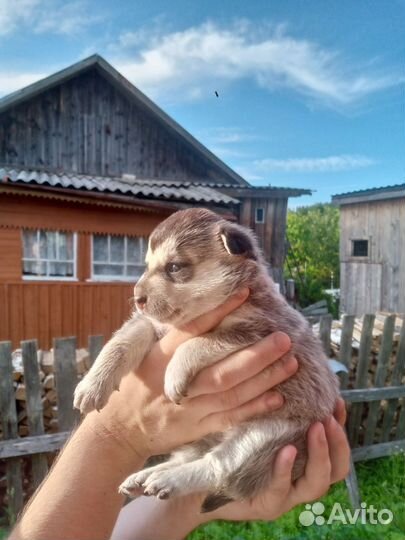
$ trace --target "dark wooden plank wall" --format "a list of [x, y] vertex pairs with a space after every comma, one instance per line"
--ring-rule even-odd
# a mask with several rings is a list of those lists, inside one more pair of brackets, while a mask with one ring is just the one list
[[61, 336], [78, 336], [78, 347], [86, 347], [89, 334], [102, 334], [108, 339], [114, 330], [118, 329], [130, 314], [132, 302], [133, 286], [127, 283], [70, 283], [66, 282], [52, 283], [48, 282], [40, 283], [21, 282], [19, 283], [0, 284], [0, 299], [2, 308], [0, 312], [0, 340], [11, 340], [14, 348], [20, 347], [20, 340], [38, 339], [38, 347], [45, 349], [52, 348], [52, 339]]
[[[282, 285], [284, 263], [286, 251], [285, 241], [286, 235], [286, 222], [288, 198], [274, 198], [270, 199], [260, 198], [247, 198], [242, 200], [242, 204], [240, 210], [240, 223], [250, 228], [254, 231], [258, 238], [260, 246], [264, 252], [265, 258], [270, 264], [273, 277], [276, 281]], [[265, 222], [262, 224], [255, 224], [255, 216], [257, 208], [264, 208]]]
[[223, 172], [216, 168], [148, 112], [123, 95], [94, 69], [78, 76], [0, 115], [0, 163], [23, 167], [40, 167], [80, 173], [121, 176], [124, 172], [147, 178], [159, 178], [230, 181]]

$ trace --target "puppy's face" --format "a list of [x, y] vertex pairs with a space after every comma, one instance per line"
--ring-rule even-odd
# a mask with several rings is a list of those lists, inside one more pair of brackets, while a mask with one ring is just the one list
[[187, 322], [223, 303], [237, 288], [247, 281], [260, 256], [254, 239], [247, 230], [227, 222], [212, 212], [202, 209], [188, 209], [174, 214], [159, 225], [151, 235], [146, 260], [146, 270], [136, 285], [134, 292], [138, 311], [163, 323], [175, 325]]

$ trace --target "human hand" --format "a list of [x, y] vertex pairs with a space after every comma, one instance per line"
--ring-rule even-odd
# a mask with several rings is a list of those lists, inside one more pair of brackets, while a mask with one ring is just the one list
[[286, 446], [278, 453], [273, 468], [273, 476], [268, 489], [250, 501], [230, 503], [207, 515], [207, 521], [218, 519], [237, 521], [244, 520], [274, 520], [290, 510], [297, 505], [318, 499], [328, 491], [330, 485], [343, 479], [348, 475], [350, 460], [350, 449], [345, 432], [343, 428], [346, 418], [346, 411], [343, 399], [339, 399], [333, 416], [329, 417], [323, 424], [319, 422], [313, 424], [308, 432], [307, 440], [308, 446], [308, 458], [304, 475], [294, 483], [291, 482], [291, 474], [297, 451], [295, 447], [291, 445]]
[[340, 399], [336, 404], [335, 418], [331, 417], [323, 424], [315, 423], [308, 432], [308, 460], [304, 475], [293, 485], [291, 481], [291, 474], [296, 452], [294, 446], [287, 446], [280, 451], [273, 468], [273, 478], [267, 490], [251, 501], [230, 503], [210, 513], [201, 513], [200, 508], [206, 494], [197, 494], [163, 500], [152, 497], [141, 497], [132, 501], [121, 510], [111, 539], [128, 540], [158, 540], [167, 538], [167, 531], [171, 530], [171, 538], [178, 539], [186, 537], [190, 531], [202, 524], [216, 519], [237, 521], [244, 520], [275, 520], [298, 504], [314, 500], [326, 493], [331, 484], [344, 479], [348, 472], [349, 466], [350, 450], [343, 427], [346, 417], [344, 401]]
[[100, 413], [94, 412], [86, 417], [85, 422], [90, 422], [95, 429], [113, 436], [119, 445], [131, 453], [146, 459], [151, 455], [166, 453], [177, 447], [216, 431], [222, 431], [250, 417], [270, 412], [283, 405], [282, 395], [270, 389], [285, 380], [295, 372], [298, 366], [294, 357], [278, 361], [289, 349], [291, 344], [287, 335], [280, 332], [274, 333], [252, 346], [231, 355], [225, 359], [201, 371], [189, 387], [188, 396], [180, 405], [174, 405], [163, 394], [164, 374], [168, 363], [178, 346], [187, 340], [207, 332], [219, 324], [224, 317], [243, 303], [249, 294], [247, 290], [238, 296], [233, 297], [221, 306], [178, 329], [173, 329], [155, 345], [136, 372], [131, 372], [122, 381], [119, 392], [114, 392], [107, 405]]

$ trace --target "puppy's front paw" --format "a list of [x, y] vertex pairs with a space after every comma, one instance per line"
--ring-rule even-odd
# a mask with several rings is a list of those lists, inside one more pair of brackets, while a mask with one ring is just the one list
[[130, 476], [120, 485], [119, 490], [120, 493], [132, 498], [135, 498], [143, 494], [143, 495], [148, 496], [153, 495], [161, 499], [167, 499], [172, 495], [181, 493], [181, 487], [176, 477], [176, 468], [172, 469], [168, 468], [154, 471], [151, 470], [148, 474], [137, 473]]
[[118, 390], [118, 383], [115, 382], [114, 378], [110, 379], [103, 379], [89, 374], [80, 381], [75, 390], [74, 395], [74, 407], [80, 410], [82, 414], [86, 414], [95, 409], [100, 410], [105, 406], [111, 394], [114, 390]]
[[187, 388], [190, 381], [185, 370], [174, 363], [170, 362], [166, 370], [164, 386], [164, 392], [167, 398], [174, 403], [179, 404], [183, 398], [187, 396]]

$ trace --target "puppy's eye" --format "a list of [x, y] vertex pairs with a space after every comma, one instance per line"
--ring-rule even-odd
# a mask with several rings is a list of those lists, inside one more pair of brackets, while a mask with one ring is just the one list
[[181, 265], [176, 263], [168, 263], [166, 266], [166, 271], [170, 274], [178, 272], [181, 270]]

